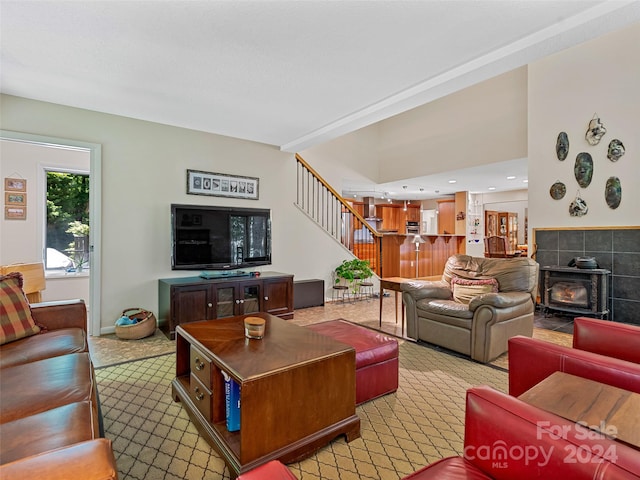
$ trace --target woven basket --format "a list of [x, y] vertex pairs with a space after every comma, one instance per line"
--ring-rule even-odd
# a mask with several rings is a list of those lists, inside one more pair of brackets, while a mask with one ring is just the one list
[[139, 321], [136, 324], [115, 326], [115, 333], [118, 338], [123, 339], [140, 339], [152, 335], [156, 329], [156, 317], [152, 312], [139, 308], [129, 308], [122, 311], [122, 316], [127, 316], [132, 319], [136, 319]]

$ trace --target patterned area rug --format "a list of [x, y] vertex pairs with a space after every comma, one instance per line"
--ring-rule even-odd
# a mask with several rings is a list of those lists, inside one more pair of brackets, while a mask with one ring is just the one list
[[[572, 346], [573, 339], [573, 335], [571, 334], [559, 332], [538, 328], [534, 328], [532, 337], [541, 340], [563, 346], [570, 347]], [[490, 362], [490, 365], [506, 370], [508, 370], [508, 352], [507, 352]]]
[[[506, 372], [407, 341], [400, 341], [399, 388], [397, 392], [369, 402], [356, 408], [361, 421], [361, 438], [348, 443], [340, 436], [307, 459], [288, 466], [298, 479], [344, 480], [349, 479], [399, 479], [427, 464], [447, 456], [460, 454], [463, 446], [465, 391], [472, 386], [486, 384], [506, 392], [508, 380]], [[121, 480], [229, 479], [229, 472], [221, 458], [200, 436], [180, 404], [172, 401], [170, 381], [175, 377], [175, 354], [168, 354], [142, 360], [96, 369], [106, 435], [112, 441]]]

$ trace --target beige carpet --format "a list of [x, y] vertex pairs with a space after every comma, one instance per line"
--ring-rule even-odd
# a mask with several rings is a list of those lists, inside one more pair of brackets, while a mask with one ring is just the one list
[[[399, 391], [369, 402], [356, 409], [361, 421], [361, 437], [347, 444], [343, 437], [339, 437], [309, 458], [288, 466], [299, 479], [373, 479], [398, 479], [442, 457], [460, 454], [463, 446], [465, 393], [472, 385], [487, 384], [503, 391], [507, 390], [507, 372], [406, 341], [401, 341], [400, 352]], [[181, 406], [172, 400], [170, 383], [175, 374], [175, 354], [168, 354], [96, 370], [107, 439], [112, 439], [121, 480], [190, 479], [229, 479], [229, 473], [220, 457], [199, 435]]]

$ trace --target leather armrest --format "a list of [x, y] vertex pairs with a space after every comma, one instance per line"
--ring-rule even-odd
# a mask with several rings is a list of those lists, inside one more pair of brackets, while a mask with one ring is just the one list
[[497, 293], [488, 293], [479, 295], [472, 299], [469, 305], [469, 310], [474, 311], [482, 305], [489, 305], [498, 308], [507, 308], [526, 303], [531, 300], [531, 295], [526, 292], [499, 292]]
[[33, 317], [37, 324], [44, 326], [48, 330], [55, 330], [63, 328], [80, 328], [86, 332], [87, 328], [87, 313], [86, 306], [83, 300], [70, 300], [50, 302], [35, 303], [30, 305]]
[[54, 450], [15, 461], [0, 466], [0, 477], [4, 480], [41, 479], [54, 480], [72, 479], [95, 480], [118, 480], [118, 474], [110, 440], [102, 438], [79, 443], [66, 447]]
[[574, 318], [573, 348], [621, 359], [640, 364], [640, 327], [611, 321], [584, 317]]
[[508, 357], [509, 367], [509, 394], [515, 396], [520, 395], [556, 371], [561, 371], [634, 392], [640, 393], [640, 365], [623, 360], [594, 353], [553, 344], [545, 341], [521, 336], [516, 336], [509, 339]]
[[[479, 386], [467, 390], [465, 424], [464, 458], [492, 478], [611, 478], [635, 478], [640, 470], [640, 456], [636, 450], [601, 434], [597, 436], [581, 425], [538, 408], [487, 386]], [[589, 461], [579, 461], [585, 458]]]
[[452, 292], [450, 287], [446, 282], [440, 281], [413, 281], [411, 282], [403, 283], [400, 285], [403, 293], [408, 293], [416, 300], [427, 298], [448, 299], [452, 298]]

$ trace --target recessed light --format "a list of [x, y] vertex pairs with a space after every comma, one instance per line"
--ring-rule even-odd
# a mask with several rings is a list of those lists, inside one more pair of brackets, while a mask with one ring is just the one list
[[528, 179], [524, 179], [523, 182], [524, 183], [528, 183]]
[[451, 184], [455, 184], [457, 181], [453, 179], [451, 180], [449, 180], [448, 183]]
[[496, 187], [491, 186], [487, 188], [489, 189], [487, 190], [492, 191], [496, 189]]
[[516, 178], [516, 176], [512, 175], [506, 177], [508, 181], [509, 180], [512, 180]]

